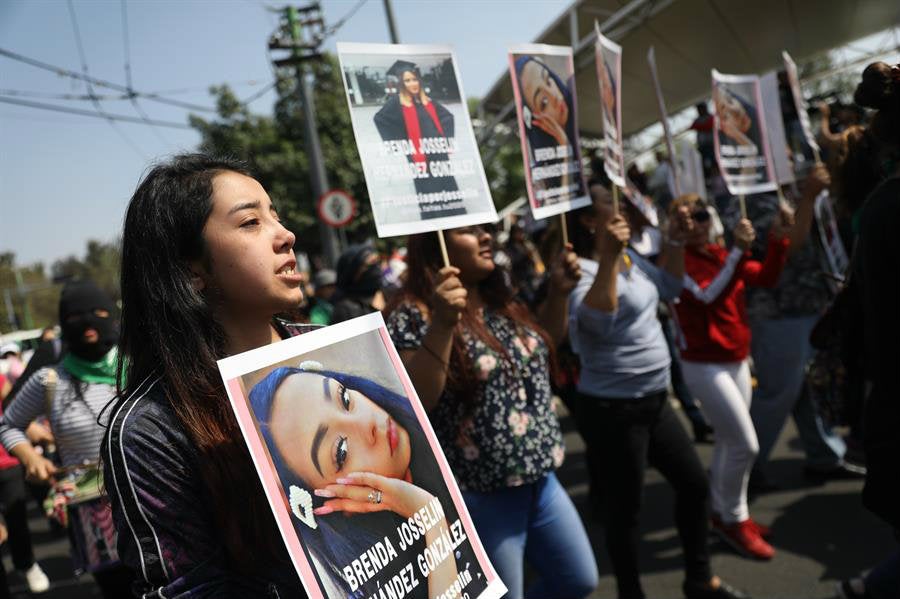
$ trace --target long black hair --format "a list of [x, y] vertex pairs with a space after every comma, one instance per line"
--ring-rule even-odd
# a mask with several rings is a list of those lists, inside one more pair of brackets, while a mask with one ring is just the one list
[[280, 541], [273, 539], [274, 522], [260, 486], [243, 493], [234, 493], [258, 480], [219, 375], [215, 361], [226, 356], [226, 336], [220, 323], [214, 317], [210, 298], [192, 285], [191, 261], [210, 264], [202, 232], [212, 209], [213, 180], [219, 173], [232, 172], [250, 176], [250, 170], [241, 162], [199, 154], [184, 154], [152, 168], [137, 188], [126, 211], [122, 243], [121, 290], [122, 296], [118, 402], [136, 392], [148, 378], [159, 376], [174, 412], [198, 450], [200, 475], [210, 492], [212, 517], [235, 569], [252, 571], [271, 563], [273, 556], [279, 555]]

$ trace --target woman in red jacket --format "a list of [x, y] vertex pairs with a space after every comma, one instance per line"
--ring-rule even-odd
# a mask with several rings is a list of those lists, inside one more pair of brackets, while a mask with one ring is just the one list
[[691, 391], [699, 400], [715, 431], [715, 442], [710, 474], [714, 529], [731, 545], [741, 553], [759, 559], [770, 559], [775, 551], [763, 538], [769, 530], [750, 519], [747, 503], [747, 484], [750, 470], [758, 452], [758, 442], [749, 411], [752, 392], [748, 361], [750, 334], [745, 308], [745, 290], [747, 286], [774, 287], [786, 260], [789, 241], [784, 228], [774, 227], [769, 240], [764, 263], [751, 260], [748, 251], [756, 235], [749, 220], [741, 219], [734, 231], [734, 246], [730, 251], [710, 241], [710, 213], [696, 194], [680, 197], [672, 203], [672, 210], [687, 206], [695, 223], [694, 232], [686, 242], [684, 288], [676, 307], [678, 319], [684, 336], [681, 354], [684, 377]]

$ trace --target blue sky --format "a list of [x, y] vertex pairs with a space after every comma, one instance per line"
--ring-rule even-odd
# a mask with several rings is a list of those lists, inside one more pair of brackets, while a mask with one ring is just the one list
[[[147, 165], [155, 158], [194, 148], [200, 137], [192, 131], [118, 122], [115, 129], [102, 119], [48, 112], [0, 103], [0, 252], [15, 251], [19, 266], [42, 260], [47, 265], [66, 255], [83, 255], [88, 238], [109, 241], [117, 237], [128, 200]], [[130, 57], [134, 89], [212, 107], [206, 88], [211, 84], [231, 83], [241, 98], [248, 97], [272, 80], [265, 44], [278, 22], [260, 0], [126, 0]], [[480, 96], [487, 92], [505, 68], [506, 46], [532, 40], [569, 5], [564, 0], [394, 0], [394, 13], [402, 43], [450, 43], [456, 46], [460, 71], [467, 95]], [[54, 65], [77, 71], [82, 70], [68, 3], [62, 0], [1, 0], [0, 5], [0, 47]], [[124, 85], [126, 79], [121, 0], [72, 0], [90, 75]], [[0, 89], [53, 94], [87, 94], [84, 84], [0, 56]], [[336, 41], [389, 42], [382, 0], [368, 0], [325, 46], [332, 51]], [[141, 99], [140, 106], [149, 118], [186, 123], [188, 110]], [[354, 7], [357, 0], [324, 0], [322, 4], [327, 23], [334, 23]], [[102, 106], [108, 113], [138, 116], [129, 100], [103, 101]], [[26, 100], [92, 110], [91, 103], [22, 96]], [[257, 113], [270, 114], [275, 94], [269, 92], [250, 105]], [[95, 87], [97, 95], [117, 92]]]

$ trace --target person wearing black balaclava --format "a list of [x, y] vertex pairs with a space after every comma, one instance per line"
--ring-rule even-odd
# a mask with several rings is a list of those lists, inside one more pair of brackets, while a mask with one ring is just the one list
[[[39, 417], [46, 416], [54, 436], [62, 468], [96, 468], [105, 429], [100, 420], [105, 406], [115, 398], [117, 386], [116, 374], [118, 327], [114, 304], [110, 297], [90, 281], [80, 281], [67, 284], [62, 291], [59, 305], [62, 334], [67, 350], [59, 364], [38, 370], [25, 384], [4, 412], [0, 424], [0, 443], [20, 460], [30, 481], [53, 484], [61, 475], [54, 463], [37, 453], [25, 436], [25, 429]], [[73, 554], [78, 567], [92, 572], [105, 597], [129, 597], [134, 574], [119, 562], [115, 549], [114, 533], [104, 534], [98, 539], [85, 538], [81, 527], [72, 526]], [[105, 520], [98, 530], [109, 531], [113, 530], [108, 500], [98, 498], [92, 517]], [[102, 550], [103, 541], [110, 551]]]
[[334, 309], [331, 320], [332, 324], [347, 320], [383, 309], [384, 301], [382, 290], [382, 273], [379, 256], [373, 247], [366, 245], [352, 245], [341, 254], [336, 267], [337, 277], [336, 284], [337, 290], [333, 298]]

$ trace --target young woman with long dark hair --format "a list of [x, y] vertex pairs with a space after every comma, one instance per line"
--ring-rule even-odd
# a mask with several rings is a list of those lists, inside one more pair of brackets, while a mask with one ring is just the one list
[[583, 274], [569, 298], [569, 329], [573, 347], [580, 356], [582, 367], [579, 383], [579, 418], [590, 425], [583, 425], [593, 496], [601, 499], [606, 528], [606, 542], [615, 572], [619, 599], [644, 599], [637, 560], [638, 526], [644, 475], [647, 465], [656, 466], [676, 491], [675, 521], [685, 556], [684, 594], [689, 599], [733, 599], [745, 596], [712, 575], [707, 544], [709, 525], [709, 484], [698, 455], [668, 401], [670, 355], [656, 314], [659, 301], [673, 300], [681, 293], [684, 270], [684, 240], [691, 227], [689, 216], [682, 209], [671, 216], [666, 245], [657, 268], [626, 246], [631, 234], [625, 218], [614, 212], [610, 190], [597, 183], [590, 187], [594, 205], [569, 213], [569, 227]]
[[[571, 249], [561, 253], [551, 270], [550, 290], [537, 320], [518, 302], [503, 270], [494, 267], [491, 235], [478, 226], [445, 231], [450, 267], [443, 267], [435, 234], [412, 236], [408, 244], [408, 269], [405, 284], [388, 316], [388, 327], [460, 486], [469, 511], [489, 557], [509, 590], [508, 597], [585, 597], [596, 586], [598, 576], [591, 546], [574, 506], [553, 472], [565, 456], [560, 428], [551, 403], [550, 370], [554, 345], [565, 335], [566, 309], [564, 300], [580, 274]], [[525, 593], [523, 575], [525, 558], [540, 576]]]
[[298, 331], [274, 316], [296, 307], [303, 299], [293, 251], [294, 235], [281, 224], [267, 193], [241, 163], [196, 154], [179, 156], [150, 170], [136, 190], [126, 212], [123, 236], [121, 285], [122, 297], [120, 391], [110, 413], [110, 426], [102, 445], [105, 479], [117, 526], [120, 558], [137, 573], [139, 594], [144, 597], [202, 596], [229, 597], [302, 597], [302, 586], [290, 563], [215, 365], [218, 359], [277, 341]]

